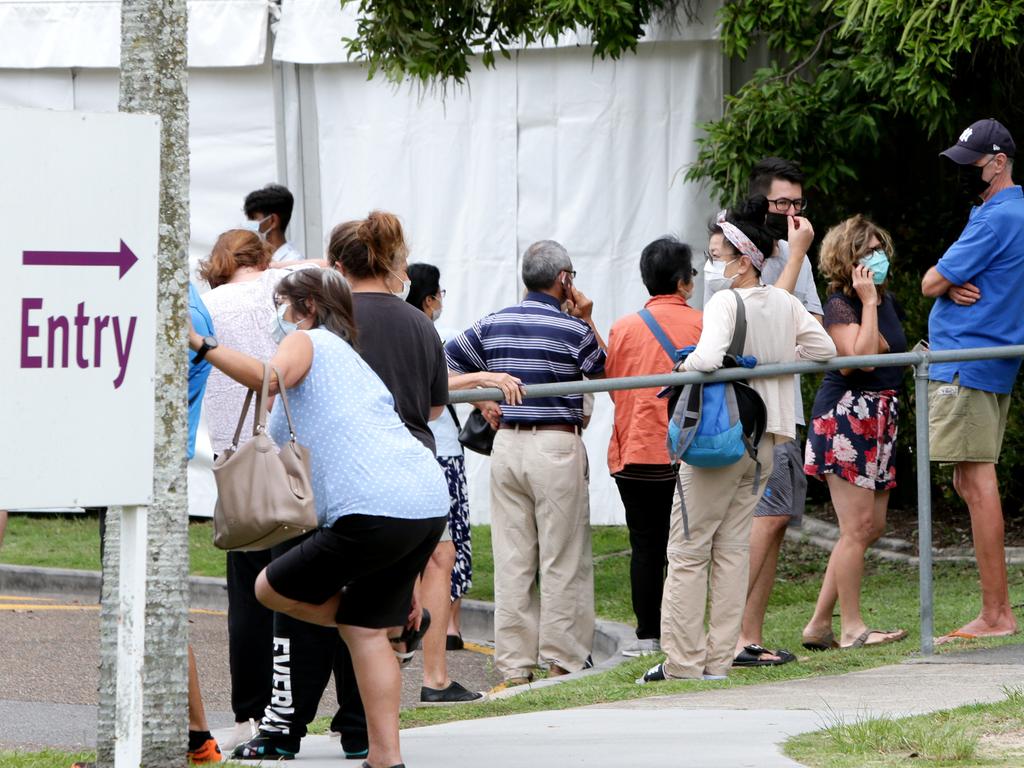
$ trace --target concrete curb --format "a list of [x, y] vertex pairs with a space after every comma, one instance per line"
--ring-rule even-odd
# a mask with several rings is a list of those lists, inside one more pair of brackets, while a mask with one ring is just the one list
[[[17, 591], [82, 596], [98, 600], [100, 592], [100, 572], [0, 564], [0, 592]], [[598, 619], [595, 624], [592, 654], [595, 664], [593, 668], [501, 692], [494, 696], [514, 695], [521, 692], [587, 676], [615, 667], [626, 659], [620, 651], [635, 639], [634, 628], [621, 623]], [[463, 600], [461, 618], [463, 634], [466, 639], [493, 644], [494, 632], [494, 603], [475, 600]], [[220, 578], [192, 576], [190, 582], [192, 608], [227, 611], [226, 581]]]
[[[835, 524], [805, 515], [803, 518], [802, 527], [798, 529], [787, 529], [786, 536], [791, 540], [808, 542], [830, 552], [839, 537], [839, 527]], [[868, 550], [868, 554], [883, 560], [917, 566], [919, 557], [912, 553], [916, 551], [916, 544], [902, 539], [887, 537], [883, 537]], [[955, 562], [974, 563], [976, 558], [972, 547], [944, 548], [933, 548], [933, 562]], [[1024, 547], [1006, 547], [1006, 561], [1008, 565], [1024, 565]]]

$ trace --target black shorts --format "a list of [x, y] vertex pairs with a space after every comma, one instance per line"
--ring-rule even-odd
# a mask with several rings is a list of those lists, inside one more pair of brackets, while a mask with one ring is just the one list
[[330, 527], [317, 529], [271, 562], [266, 571], [267, 580], [275, 591], [291, 600], [320, 605], [342, 592], [336, 619], [338, 624], [375, 628], [401, 626], [407, 622], [415, 580], [424, 569], [447, 522], [445, 517], [414, 520], [356, 514], [343, 516]]

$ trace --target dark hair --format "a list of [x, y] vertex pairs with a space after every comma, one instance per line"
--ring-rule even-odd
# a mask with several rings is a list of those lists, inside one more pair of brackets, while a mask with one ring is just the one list
[[692, 283], [692, 251], [690, 246], [669, 235], [653, 241], [643, 249], [640, 259], [640, 271], [643, 282], [651, 296], [676, 294], [679, 280], [688, 285]]
[[285, 186], [278, 184], [268, 184], [261, 189], [249, 193], [244, 200], [243, 209], [247, 218], [251, 218], [254, 214], [259, 213], [266, 215], [276, 214], [279, 218], [282, 233], [287, 229], [293, 212], [294, 204], [294, 198], [292, 194]]
[[411, 283], [410, 291], [406, 301], [417, 309], [422, 311], [424, 302], [427, 297], [436, 296], [440, 290], [440, 271], [436, 266], [425, 263], [415, 263], [408, 266], [407, 273]]
[[[771, 257], [775, 242], [773, 237], [763, 224], [768, 210], [768, 202], [764, 195], [754, 195], [728, 210], [726, 214], [726, 220], [738, 228], [743, 234], [747, 236], [766, 258]], [[721, 227], [716, 227], [716, 233], [722, 233]], [[729, 246], [738, 251], [730, 242]], [[760, 273], [760, 269], [755, 267], [756, 272]]]
[[766, 157], [756, 163], [751, 171], [749, 179], [748, 194], [768, 196], [773, 179], [778, 179], [800, 185], [804, 183], [805, 177], [794, 162], [778, 157]]
[[347, 282], [337, 271], [328, 269], [302, 269], [288, 274], [277, 284], [276, 293], [290, 302], [294, 310], [304, 315], [309, 315], [315, 307], [316, 326], [325, 328], [356, 347], [357, 335], [351, 293]]
[[238, 268], [245, 266], [251, 266], [264, 271], [271, 263], [271, 250], [255, 233], [245, 230], [233, 229], [221, 234], [215, 243], [208, 258], [199, 264], [199, 276], [208, 282], [211, 288], [216, 288], [230, 281]]
[[329, 264], [334, 268], [340, 263], [344, 272], [356, 278], [369, 278], [382, 276], [391, 271], [396, 261], [407, 256], [408, 252], [401, 223], [394, 214], [373, 210], [365, 220], [354, 220], [337, 225], [330, 234], [327, 252]]

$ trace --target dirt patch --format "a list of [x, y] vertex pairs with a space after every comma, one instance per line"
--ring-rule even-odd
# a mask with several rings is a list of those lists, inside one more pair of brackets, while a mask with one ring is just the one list
[[[969, 516], [965, 507], [959, 510], [943, 511], [937, 512], [933, 518], [933, 536], [934, 546], [942, 548], [959, 547], [972, 547], [972, 542]], [[902, 539], [914, 543], [917, 539], [918, 526], [917, 509], [912, 507], [889, 508], [885, 536]], [[1007, 546], [1024, 546], [1024, 514], [1021, 510], [1008, 511], [1004, 510], [1006, 531], [1005, 542]], [[830, 504], [809, 505], [807, 509], [809, 514], [817, 519], [834, 522], [836, 518]]]
[[977, 756], [1005, 761], [1005, 765], [1024, 765], [1024, 729], [1001, 734], [983, 736], [980, 740], [978, 745]]

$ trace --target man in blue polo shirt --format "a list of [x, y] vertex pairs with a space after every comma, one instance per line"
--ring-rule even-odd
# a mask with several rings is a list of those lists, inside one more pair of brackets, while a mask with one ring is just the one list
[[[929, 345], [934, 351], [980, 347], [1024, 344], [1024, 317], [1019, 300], [1024, 293], [1024, 194], [1011, 178], [1016, 145], [1005, 126], [993, 119], [979, 120], [963, 131], [957, 143], [940, 154], [957, 164], [961, 190], [975, 206], [961, 235], [922, 280], [923, 295], [937, 298], [929, 318]], [[1018, 631], [1008, 592], [1004, 545], [1004, 523], [995, 467], [1001, 450], [1012, 389], [1021, 362], [1020, 358], [932, 364], [930, 368], [929, 402], [930, 460], [955, 464], [954, 488], [968, 506], [982, 590], [982, 608], [978, 617], [938, 640], [1010, 635]]]
[[[529, 682], [539, 657], [547, 663], [552, 676], [577, 671], [587, 666], [595, 627], [587, 459], [580, 435], [583, 424], [583, 395], [530, 399], [519, 405], [503, 404], [500, 427], [494, 441], [491, 458], [490, 503], [495, 580], [495, 664], [509, 686]], [[568, 382], [604, 376], [605, 346], [591, 318], [592, 302], [572, 285], [575, 274], [566, 249], [552, 240], [531, 244], [523, 256], [522, 277], [528, 292], [523, 302], [486, 317], [445, 345], [449, 368], [455, 373], [503, 372], [519, 378], [526, 388], [540, 383]]]

